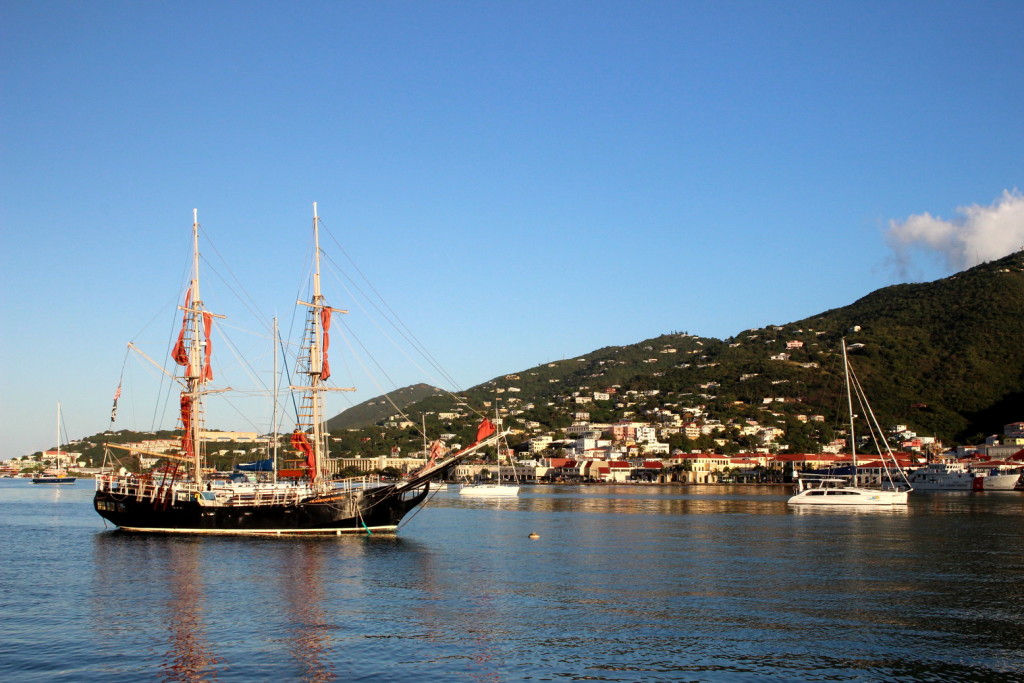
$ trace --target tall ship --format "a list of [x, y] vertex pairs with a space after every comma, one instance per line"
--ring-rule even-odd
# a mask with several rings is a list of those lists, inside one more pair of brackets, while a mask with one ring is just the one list
[[96, 477], [94, 507], [97, 513], [124, 532], [172, 534], [320, 535], [395, 533], [404, 516], [425, 501], [435, 480], [442, 479], [458, 462], [497, 442], [504, 434], [487, 417], [480, 421], [473, 444], [452, 452], [438, 446], [425, 466], [401, 482], [386, 483], [364, 477], [335, 480], [327, 473], [328, 437], [324, 419], [324, 394], [336, 389], [325, 384], [330, 376], [329, 352], [331, 315], [346, 312], [328, 305], [320, 287], [319, 215], [313, 204], [314, 257], [311, 299], [297, 302], [307, 310], [304, 337], [296, 373], [305, 383], [291, 388], [301, 394], [295, 428], [289, 440], [296, 467], [279, 469], [274, 461], [271, 482], [235, 482], [212, 479], [206, 468], [206, 445], [203, 440], [204, 400], [217, 390], [208, 388], [213, 378], [211, 329], [215, 319], [225, 317], [207, 310], [200, 293], [198, 219], [194, 210], [192, 230], [192, 275], [182, 303], [182, 325], [170, 355], [179, 369], [174, 376], [179, 386], [180, 453], [149, 453], [172, 463], [154, 474], [106, 471]]
[[911, 473], [908, 478], [915, 489], [927, 491], [1001, 491], [1014, 490], [1021, 477], [1021, 469], [1004, 470], [998, 467], [986, 467], [984, 462], [970, 464], [952, 461], [930, 463]]

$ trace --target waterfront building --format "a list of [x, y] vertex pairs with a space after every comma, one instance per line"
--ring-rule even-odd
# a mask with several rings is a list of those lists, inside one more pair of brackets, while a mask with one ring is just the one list
[[405, 474], [421, 469], [427, 462], [425, 458], [409, 458], [382, 456], [374, 457], [340, 458], [332, 458], [328, 460], [328, 473], [333, 475], [347, 468], [352, 467], [365, 472], [372, 472], [390, 467], [398, 470]]

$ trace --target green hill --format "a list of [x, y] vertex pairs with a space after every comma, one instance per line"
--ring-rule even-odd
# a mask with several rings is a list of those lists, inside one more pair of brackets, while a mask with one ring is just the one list
[[410, 405], [416, 403], [436, 394], [442, 394], [441, 390], [426, 384], [421, 383], [400, 389], [386, 396], [380, 396], [370, 399], [348, 409], [329, 419], [326, 424], [328, 430], [355, 429], [375, 425], [400, 411], [395, 408], [404, 410]]
[[[934, 282], [898, 285], [877, 290], [852, 304], [791, 323], [744, 331], [725, 341], [675, 332], [627, 346], [603, 348], [581, 356], [511, 373], [468, 390], [464, 395], [471, 405], [493, 402], [510, 407], [532, 406], [518, 417], [556, 428], [571, 424], [572, 392], [590, 393], [617, 386], [619, 397], [627, 390], [658, 391], [657, 396], [631, 408], [634, 412], [668, 404], [679, 410], [698, 404], [722, 420], [772, 412], [780, 424], [799, 414], [823, 414], [834, 420], [841, 414], [839, 349], [843, 336], [851, 350], [851, 361], [880, 418], [885, 424], [905, 423], [917, 432], [960, 443], [973, 442], [1001, 430], [1003, 424], [1024, 419], [1024, 251]], [[622, 417], [621, 399], [587, 404], [592, 421], [608, 421]], [[412, 406], [409, 412], [449, 410], [452, 401], [440, 395]]]
[[849, 306], [821, 314], [799, 324], [826, 326], [838, 331], [860, 324], [861, 331], [849, 339], [866, 344], [857, 361], [863, 380], [871, 396], [878, 396], [878, 406], [893, 413], [912, 411], [915, 423], [923, 430], [944, 434], [962, 441], [975, 441], [1001, 429], [1003, 424], [1024, 419], [1024, 252], [1020, 252], [935, 282], [894, 286], [878, 290]]

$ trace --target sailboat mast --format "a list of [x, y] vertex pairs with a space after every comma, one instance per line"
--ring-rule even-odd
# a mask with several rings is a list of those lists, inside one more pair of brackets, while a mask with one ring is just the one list
[[58, 400], [57, 404], [56, 421], [56, 468], [59, 472], [61, 468], [61, 453], [60, 449], [61, 439], [61, 432], [60, 428], [61, 424], [61, 404]]
[[271, 432], [272, 436], [271, 452], [269, 455], [271, 459], [272, 477], [273, 484], [277, 484], [278, 468], [278, 457], [279, 432], [278, 414], [279, 378], [278, 361], [279, 339], [277, 316], [273, 320], [272, 333], [273, 331], [273, 354], [274, 358], [273, 371], [272, 428]]
[[851, 453], [853, 472], [853, 483], [856, 487], [858, 481], [857, 470], [856, 440], [854, 426], [854, 416], [852, 399], [850, 375], [847, 354], [847, 347], [845, 337], [842, 340], [842, 346], [847, 403], [848, 403], [849, 423], [849, 430]]

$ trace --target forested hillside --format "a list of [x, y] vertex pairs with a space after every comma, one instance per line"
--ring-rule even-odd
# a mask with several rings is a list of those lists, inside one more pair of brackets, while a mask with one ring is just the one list
[[412, 404], [437, 394], [442, 394], [441, 390], [423, 383], [401, 388], [386, 397], [382, 396], [367, 400], [346, 410], [327, 421], [327, 430], [335, 430], [368, 427], [384, 420], [396, 412], [396, 408], [403, 409]]
[[[840, 411], [840, 341], [845, 337], [855, 369], [883, 422], [909, 424], [914, 431], [958, 443], [974, 442], [1001, 429], [1003, 424], [1024, 419], [1024, 251], [935, 282], [892, 286], [874, 292], [849, 305], [793, 322], [741, 332], [725, 341], [675, 332], [627, 346], [603, 348], [578, 357], [511, 372], [464, 392], [469, 405], [499, 404], [512, 409], [518, 419], [536, 421], [554, 430], [571, 424], [572, 394], [617, 388], [619, 397], [628, 390], [658, 391], [657, 397], [631, 409], [632, 413], [668, 404], [678, 409], [698, 404], [721, 419], [747, 417], [769, 403], [784, 423], [789, 416], [810, 413], [827, 415], [832, 421]], [[621, 399], [589, 403], [590, 420], [598, 422], [622, 418]], [[410, 406], [411, 415], [452, 409], [452, 399], [438, 394]]]

